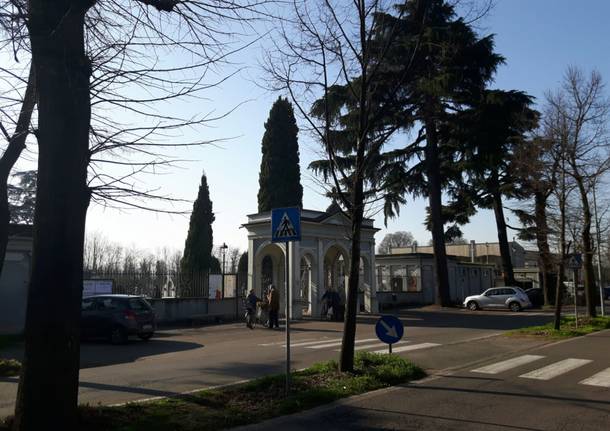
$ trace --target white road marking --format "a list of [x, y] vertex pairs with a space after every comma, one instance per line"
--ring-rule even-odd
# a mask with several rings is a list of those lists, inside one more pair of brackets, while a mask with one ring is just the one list
[[477, 369], [471, 370], [471, 372], [486, 374], [496, 374], [530, 363], [540, 359], [544, 358], [544, 356], [536, 355], [525, 355], [485, 366]]
[[[266, 346], [264, 347], [271, 346], [280, 346], [285, 344], [285, 341], [283, 340], [281, 341], [279, 341], [267, 343], [258, 344], [258, 346]], [[314, 339], [310, 338], [311, 339], [307, 339], [297, 340], [300, 342], [314, 341]], [[326, 340], [329, 341], [331, 340]]]
[[[387, 347], [387, 343], [377, 343], [373, 344], [370, 344], [358, 346], [355, 346], [355, 351], [383, 347]], [[399, 341], [392, 346], [395, 346], [399, 344], [402, 345], [409, 343], [409, 341]], [[340, 349], [336, 349], [333, 351], [337, 351], [337, 352], [341, 351]]]
[[[429, 348], [440, 346], [440, 344], [434, 343], [423, 343], [417, 344], [392, 348], [392, 353], [398, 353], [407, 351], [411, 351]], [[383, 349], [372, 352], [374, 353], [387, 354], [389, 349], [385, 348], [387, 349]]]
[[[339, 343], [341, 339], [329, 339], [327, 340], [320, 340], [308, 342], [292, 343], [291, 342], [291, 347], [298, 347], [314, 345], [322, 343], [326, 343], [339, 341]], [[282, 342], [282, 347], [286, 347], [285, 341], [283, 344]]]
[[554, 363], [544, 367], [519, 376], [519, 377], [540, 380], [549, 380], [592, 362], [592, 360], [569, 358], [564, 360]]
[[610, 388], [610, 368], [608, 368], [586, 379], [579, 382], [579, 384], [595, 386], [604, 387]]
[[[335, 342], [309, 346], [306, 348], [313, 349], [321, 349], [330, 347], [334, 347], [338, 346], [342, 344], [342, 340]], [[375, 338], [371, 338], [373, 339], [369, 339], [355, 340], [355, 344], [359, 344], [372, 342], [378, 340]]]
[[[370, 345], [358, 346], [354, 349], [357, 350], [361, 350], [365, 349], [382, 347], [386, 347], [389, 346], [385, 343], [377, 343], [375, 344]], [[399, 344], [402, 345], [410, 342], [407, 341], [400, 341], [396, 343], [395, 342], [393, 346], [395, 346]]]

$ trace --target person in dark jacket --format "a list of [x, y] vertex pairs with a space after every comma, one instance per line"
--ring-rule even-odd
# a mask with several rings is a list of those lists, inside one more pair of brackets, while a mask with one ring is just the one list
[[246, 299], [246, 323], [249, 328], [253, 329], [254, 318], [256, 314], [256, 310], [257, 304], [260, 300], [255, 294], [253, 288], [249, 293]]
[[275, 328], [279, 328], [279, 312], [280, 302], [279, 293], [272, 284], [270, 285], [269, 292], [267, 297], [269, 306], [269, 328], [271, 329]]

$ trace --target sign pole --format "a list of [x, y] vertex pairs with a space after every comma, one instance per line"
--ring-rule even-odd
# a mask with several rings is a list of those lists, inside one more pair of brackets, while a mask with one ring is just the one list
[[286, 374], [285, 391], [287, 397], [290, 390], [290, 365], [291, 361], [290, 348], [290, 282], [289, 259], [289, 242], [286, 242], [285, 245], [286, 249], [285, 254], [285, 277], [286, 293], [285, 297], [286, 303], [285, 309], [286, 319]]
[[574, 268], [573, 275], [574, 294], [575, 318], [575, 327], [578, 328], [578, 318], [577, 299], [577, 284], [578, 276], [577, 278], [578, 270]]
[[389, 354], [392, 354], [392, 343], [390, 343], [389, 345], [388, 343], [389, 349]]
[[298, 207], [287, 207], [285, 208], [275, 208], [271, 210], [271, 233], [272, 243], [285, 243], [285, 306], [286, 324], [285, 335], [286, 357], [286, 366], [285, 395], [288, 396], [290, 389], [290, 383], [291, 379], [290, 370], [291, 365], [290, 332], [291, 300], [291, 283], [290, 260], [290, 242], [301, 241], [301, 209]]

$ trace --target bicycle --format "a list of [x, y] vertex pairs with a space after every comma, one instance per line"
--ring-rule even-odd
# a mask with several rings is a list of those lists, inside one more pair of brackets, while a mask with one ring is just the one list
[[246, 322], [246, 326], [251, 329], [254, 329], [255, 321], [256, 323], [256, 318], [254, 310], [250, 309], [251, 308], [246, 308], [245, 317]]

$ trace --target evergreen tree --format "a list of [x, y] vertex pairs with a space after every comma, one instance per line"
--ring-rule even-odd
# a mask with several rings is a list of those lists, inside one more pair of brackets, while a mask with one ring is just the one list
[[529, 197], [529, 192], [522, 187], [514, 156], [516, 151], [525, 144], [526, 134], [537, 126], [538, 113], [529, 107], [533, 102], [530, 95], [517, 91], [487, 90], [482, 93], [481, 101], [461, 116], [461, 124], [466, 134], [463, 138], [468, 179], [473, 203], [479, 207], [492, 209], [495, 216], [503, 270], [504, 281], [506, 285], [515, 285], [515, 280], [511, 258], [503, 199], [524, 199]]
[[297, 135], [298, 129], [291, 103], [286, 99], [279, 97], [272, 106], [268, 119], [265, 125], [265, 131], [262, 141], [262, 157], [259, 176], [258, 208], [259, 212], [269, 211], [273, 208], [295, 206], [302, 207], [303, 189], [300, 182], [299, 152]]
[[[381, 118], [386, 123], [370, 130], [373, 142], [397, 128], [410, 132], [416, 138], [402, 148], [384, 152], [376, 151], [371, 155], [366, 178], [374, 192], [382, 192], [385, 203], [384, 210], [386, 218], [395, 216], [400, 205], [404, 204], [406, 194], [427, 198], [429, 202], [426, 224], [432, 232], [437, 286], [436, 303], [445, 306], [450, 304], [449, 283], [445, 242], [462, 235], [457, 225], [465, 223], [473, 212], [472, 202], [463, 183], [463, 161], [458, 159], [461, 149], [452, 136], [452, 131], [458, 124], [458, 113], [475, 104], [503, 58], [494, 52], [493, 36], [479, 37], [470, 24], [458, 17], [451, 3], [441, 0], [406, 0], [396, 7], [398, 15], [380, 14], [374, 36], [373, 55], [377, 64], [376, 72], [379, 78], [373, 86], [370, 115]], [[331, 87], [330, 92], [333, 99], [331, 106], [353, 110], [343, 95], [350, 92], [346, 85]], [[338, 136], [333, 132], [342, 166], [353, 166], [353, 157], [342, 149], [343, 141], [348, 143], [354, 140], [354, 136]], [[452, 198], [453, 205], [442, 205], [443, 191]], [[315, 170], [323, 171], [325, 164], [317, 161], [310, 166]], [[342, 115], [342, 124], [351, 124], [349, 112]], [[357, 77], [352, 83], [354, 87], [363, 77]], [[455, 223], [445, 231], [445, 225], [449, 222]]]
[[197, 198], [194, 204], [190, 220], [189, 229], [185, 243], [184, 253], [181, 263], [181, 269], [187, 278], [191, 275], [200, 273], [210, 270], [212, 265], [213, 234], [212, 225], [215, 219], [206, 176], [203, 174], [202, 176]]

